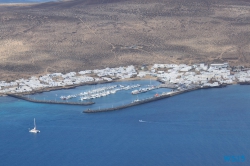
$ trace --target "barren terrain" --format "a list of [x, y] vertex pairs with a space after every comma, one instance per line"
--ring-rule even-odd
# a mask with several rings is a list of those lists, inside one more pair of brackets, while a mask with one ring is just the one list
[[182, 63], [191, 64], [201, 62], [209, 63], [222, 62], [228, 62], [232, 65], [241, 65], [250, 66], [250, 2], [246, 0], [132, 0], [74, 0], [73, 1], [42, 3], [44, 4], [22, 5], [0, 5], [0, 80], [10, 80], [53, 72], [61, 72], [78, 71], [88, 69], [123, 66], [130, 65], [139, 65], [157, 63]]

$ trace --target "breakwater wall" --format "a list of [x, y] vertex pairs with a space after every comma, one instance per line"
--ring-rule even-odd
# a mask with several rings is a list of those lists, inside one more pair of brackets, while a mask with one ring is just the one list
[[247, 82], [238, 82], [238, 84], [243, 85], [250, 85], [250, 81], [245, 81]]
[[173, 92], [171, 93], [165, 94], [155, 97], [154, 97], [147, 99], [141, 100], [136, 102], [132, 102], [132, 103], [116, 107], [109, 108], [103, 109], [97, 109], [93, 110], [89, 109], [83, 111], [83, 113], [95, 113], [102, 112], [113, 111], [122, 109], [138, 105], [151, 102], [159, 100], [173, 96], [180, 94], [185, 93], [199, 89], [203, 89], [199, 87], [195, 87], [195, 88], [188, 89], [180, 91]]
[[13, 94], [7, 94], [8, 96], [24, 100], [31, 102], [38, 103], [54, 104], [58, 104], [73, 105], [90, 105], [95, 103], [93, 102], [64, 102], [56, 101], [48, 100], [50, 101], [42, 100], [37, 100], [29, 98], [24, 96]]

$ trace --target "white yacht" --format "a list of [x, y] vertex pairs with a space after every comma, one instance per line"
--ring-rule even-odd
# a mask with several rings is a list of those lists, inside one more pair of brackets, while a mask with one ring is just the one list
[[29, 131], [29, 132], [34, 133], [39, 133], [40, 131], [36, 129], [35, 117], [34, 120], [34, 128], [30, 130]]

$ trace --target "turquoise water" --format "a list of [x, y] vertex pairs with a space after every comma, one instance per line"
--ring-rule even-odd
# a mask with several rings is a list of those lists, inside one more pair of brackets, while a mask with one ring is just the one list
[[[1, 165], [21, 166], [32, 165], [86, 165], [90, 166], [107, 165], [120, 165], [124, 166], [131, 165], [205, 165], [249, 165], [250, 147], [250, 110], [250, 86], [233, 85], [220, 89], [215, 89], [199, 90], [157, 101], [117, 111], [93, 114], [83, 114], [82, 111], [88, 107], [84, 106], [53, 105], [32, 103], [8, 97], [0, 97], [0, 157]], [[127, 94], [127, 92], [122, 92], [115, 96], [108, 96], [105, 102], [99, 101], [101, 106], [107, 106], [120, 101], [129, 102], [134, 96]], [[36, 97], [53, 96], [66, 93], [73, 94], [85, 89], [87, 87], [79, 87], [75, 89], [49, 92], [35, 95]], [[28, 128], [33, 128], [33, 118], [36, 118], [37, 126], [41, 133], [37, 134], [28, 133]], [[225, 156], [243, 156], [245, 160], [235, 161], [229, 161], [225, 160]], [[165, 89], [159, 89], [151, 94], [141, 94], [140, 98], [149, 96], [160, 91], [168, 91]], [[143, 84], [148, 84], [147, 81], [138, 81]], [[144, 124], [139, 122], [140, 119], [145, 120]], [[94, 107], [99, 107], [97, 102]]]

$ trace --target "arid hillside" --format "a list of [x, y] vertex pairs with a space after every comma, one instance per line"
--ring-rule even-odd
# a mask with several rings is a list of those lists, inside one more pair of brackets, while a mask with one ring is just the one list
[[65, 72], [125, 65], [137, 65], [157, 63], [185, 63], [189, 64], [199, 62], [211, 63], [216, 62], [228, 62], [232, 65], [240, 65], [250, 66], [250, 2], [247, 0], [205, 0], [75, 0], [71, 1], [43, 3], [44, 4], [20, 5], [0, 5], [0, 80], [10, 80], [33, 75], [41, 75], [50, 72]]

